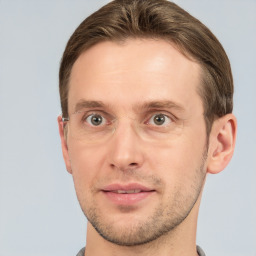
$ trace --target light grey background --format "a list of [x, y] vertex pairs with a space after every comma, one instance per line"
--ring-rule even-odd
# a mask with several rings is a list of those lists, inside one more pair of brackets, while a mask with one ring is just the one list
[[[78, 0], [47, 0], [43, 1], [21, 0], [0, 0], [0, 256], [73, 256], [85, 244], [86, 234], [86, 220], [81, 211], [76, 199], [71, 176], [66, 172], [62, 157], [56, 119], [60, 111], [58, 91], [58, 72], [59, 62], [66, 43], [72, 32], [86, 16], [108, 1]], [[256, 0], [219, 0], [215, 1], [195, 0], [179, 0], [175, 1], [207, 25], [219, 39], [229, 55], [233, 70], [235, 85], [235, 113], [238, 119], [238, 136], [235, 154], [228, 168], [223, 172], [217, 175], [208, 176], [200, 211], [198, 233], [198, 242], [210, 256], [256, 256], [256, 190], [255, 186], [256, 176], [256, 78]]]

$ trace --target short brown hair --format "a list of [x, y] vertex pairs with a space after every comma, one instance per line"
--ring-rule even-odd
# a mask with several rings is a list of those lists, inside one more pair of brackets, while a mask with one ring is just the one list
[[145, 38], [162, 39], [174, 43], [181, 53], [199, 63], [202, 69], [202, 86], [198, 89], [203, 102], [207, 132], [209, 135], [214, 118], [219, 117], [232, 112], [233, 106], [233, 79], [230, 64], [227, 56], [221, 44], [208, 28], [187, 12], [172, 2], [165, 0], [114, 0], [91, 15], [80, 24], [71, 37], [68, 42], [61, 61], [59, 76], [59, 85], [62, 113], [64, 117], [68, 117], [68, 95], [69, 79], [73, 65], [81, 53], [97, 43], [104, 41], [122, 41], [128, 38]]

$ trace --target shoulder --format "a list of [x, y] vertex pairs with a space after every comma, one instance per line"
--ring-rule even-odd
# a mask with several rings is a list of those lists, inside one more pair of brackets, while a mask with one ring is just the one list
[[203, 250], [198, 246], [197, 247], [197, 252], [199, 256], [206, 256]]
[[85, 250], [85, 248], [82, 248], [78, 253], [76, 256], [84, 256]]

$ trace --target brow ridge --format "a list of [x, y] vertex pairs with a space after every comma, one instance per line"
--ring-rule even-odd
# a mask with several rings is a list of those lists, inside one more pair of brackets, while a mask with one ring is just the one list
[[[179, 104], [175, 103], [174, 101], [166, 100], [160, 101], [162, 100], [159, 100], [155, 101], [151, 101], [145, 102], [141, 104], [136, 104], [133, 108], [136, 112], [151, 109], [171, 108], [177, 109], [178, 110], [183, 111], [185, 110], [184, 107]], [[109, 104], [105, 104], [103, 101], [89, 100], [82, 99], [78, 101], [75, 106], [74, 112], [77, 112], [81, 110], [81, 109], [92, 108], [110, 108], [111, 105]]]

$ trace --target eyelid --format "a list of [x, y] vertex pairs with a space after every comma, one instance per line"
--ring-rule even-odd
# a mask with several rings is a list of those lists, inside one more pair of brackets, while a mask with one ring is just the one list
[[107, 114], [104, 110], [100, 109], [83, 109], [79, 110], [75, 112], [74, 113], [74, 114], [79, 113], [102, 113]]
[[[83, 119], [85, 119], [94, 114], [96, 115], [100, 115], [107, 120], [107, 123], [112, 123], [118, 119], [109, 113], [101, 109], [89, 109], [87, 110], [83, 110], [77, 111], [73, 114], [83, 114]], [[146, 113], [142, 113], [141, 116], [141, 120], [143, 123], [147, 123], [151, 117], [152, 118], [155, 115], [160, 114], [164, 115], [172, 121], [175, 122], [179, 120], [176, 116], [168, 111], [164, 110], [157, 109], [153, 109], [149, 111], [146, 111]]]
[[79, 111], [75, 113], [83, 113], [82, 119], [85, 120], [90, 116], [95, 115], [99, 115], [101, 116], [106, 120], [106, 124], [108, 124], [112, 123], [115, 119], [113, 116], [106, 112], [102, 110], [82, 110], [84, 111]]
[[[155, 114], [151, 116], [148, 120], [146, 124], [150, 126], [158, 127], [159, 128], [163, 127], [167, 127], [171, 125], [173, 123], [172, 119], [168, 116], [164, 114]], [[160, 115], [164, 116], [165, 119], [163, 124], [159, 125], [161, 124], [157, 125], [155, 122], [154, 118], [159, 115]]]
[[102, 110], [94, 109], [92, 110], [83, 110], [75, 112], [74, 114], [80, 114], [78, 113], [88, 116], [95, 114], [96, 115], [100, 115], [106, 117], [104, 116], [108, 117], [112, 117], [110, 114]]
[[150, 111], [147, 115], [146, 119], [147, 121], [155, 115], [161, 114], [167, 117], [172, 121], [174, 122], [178, 120], [178, 118], [173, 114], [165, 110], [154, 110]]

